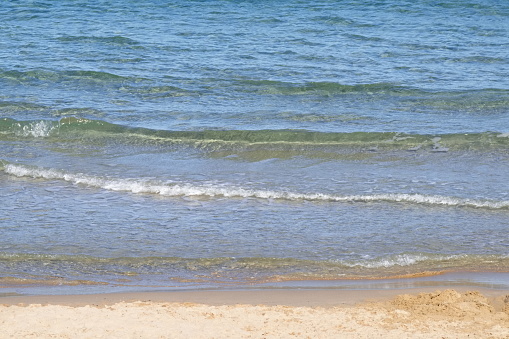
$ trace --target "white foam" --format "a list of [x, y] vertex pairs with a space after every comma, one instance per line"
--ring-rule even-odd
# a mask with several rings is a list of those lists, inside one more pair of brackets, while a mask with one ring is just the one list
[[360, 267], [373, 269], [382, 268], [388, 268], [396, 266], [411, 266], [422, 262], [431, 261], [438, 261], [449, 260], [462, 257], [460, 255], [454, 256], [432, 256], [421, 254], [400, 254], [389, 257], [366, 260], [361, 262], [349, 263], [342, 263], [347, 266], [352, 267]]
[[51, 121], [36, 121], [22, 127], [18, 124], [19, 129], [14, 129], [14, 135], [22, 137], [48, 137], [50, 134], [56, 127]]
[[255, 190], [236, 187], [216, 185], [198, 185], [157, 182], [135, 179], [116, 179], [69, 173], [53, 169], [37, 168], [13, 164], [8, 164], [3, 167], [5, 172], [14, 176], [40, 178], [55, 180], [64, 180], [76, 184], [89, 186], [114, 191], [155, 194], [172, 197], [183, 196], [204, 196], [211, 197], [244, 198], [274, 199], [296, 201], [302, 200], [313, 201], [348, 202], [403, 202], [419, 204], [498, 209], [509, 207], [509, 201], [481, 200], [432, 195], [396, 193], [363, 195], [335, 195], [319, 193], [308, 194], [282, 191], [260, 190]]
[[445, 255], [425, 254], [427, 253], [417, 254], [402, 253], [404, 254], [391, 255], [391, 256], [367, 259], [355, 261], [338, 261], [343, 265], [354, 268], [355, 267], [373, 269], [397, 267], [403, 267], [424, 264], [436, 268], [439, 266], [462, 266], [467, 262], [492, 264], [509, 259], [509, 255], [477, 255], [467, 254]]

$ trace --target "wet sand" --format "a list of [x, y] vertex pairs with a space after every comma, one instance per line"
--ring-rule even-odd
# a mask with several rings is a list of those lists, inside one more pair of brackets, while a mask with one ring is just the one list
[[509, 338], [509, 290], [482, 289], [478, 291], [472, 291], [465, 288], [438, 290], [430, 288], [400, 290], [307, 290], [289, 289], [275, 290], [156, 292], [46, 296], [8, 296], [0, 298], [0, 327], [4, 338], [89, 338], [114, 337], [137, 338], [364, 338]]

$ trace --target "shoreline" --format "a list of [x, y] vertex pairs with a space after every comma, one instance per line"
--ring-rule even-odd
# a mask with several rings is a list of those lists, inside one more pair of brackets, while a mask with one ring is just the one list
[[509, 339], [509, 273], [486, 273], [459, 272], [427, 277], [354, 281], [299, 281], [245, 288], [153, 289], [100, 293], [11, 295], [0, 292], [0, 327], [5, 338], [90, 338], [94, 337], [181, 338], [364, 338], [382, 337], [390, 339], [411, 338], [480, 338]]
[[354, 306], [366, 303], [386, 301], [401, 295], [409, 294], [414, 295], [421, 293], [432, 293], [436, 291], [454, 290], [460, 293], [466, 293], [470, 291], [475, 291], [481, 293], [489, 299], [500, 305], [496, 300], [509, 295], [509, 289], [504, 290], [483, 288], [471, 288], [463, 286], [454, 289], [430, 287], [376, 290], [370, 289], [366, 290], [360, 289], [355, 290], [341, 289], [263, 289], [241, 290], [198, 290], [176, 291], [151, 291], [84, 294], [52, 295], [12, 295], [0, 296], [0, 306], [7, 306], [19, 305], [23, 306], [39, 304], [44, 305], [56, 305], [76, 307], [91, 305], [102, 307], [119, 303], [147, 302], [158, 303], [189, 303], [213, 306], [228, 305], [252, 305], [302, 307], [320, 307], [324, 308], [342, 306]]
[[461, 289], [486, 290], [509, 290], [509, 272], [463, 272], [441, 272], [437, 274], [424, 274], [389, 277], [357, 279], [344, 278], [334, 279], [312, 279], [306, 280], [302, 279], [288, 280], [260, 283], [216, 283], [164, 285], [134, 285], [120, 284], [116, 285], [106, 284], [70, 284], [54, 282], [47, 284], [30, 281], [25, 283], [19, 278], [17, 283], [0, 283], [0, 302], [9, 296], [19, 298], [23, 297], [81, 295], [110, 295], [165, 292], [172, 293], [186, 293], [196, 291], [229, 291], [298, 290], [304, 290], [317, 291], [321, 290], [370, 291], [387, 291], [382, 293], [390, 295], [406, 290]]
[[84, 295], [11, 296], [0, 298], [0, 327], [5, 338], [21, 338], [26, 337], [49, 338], [131, 337], [142, 338], [318, 338], [371, 338], [375, 337], [394, 338], [509, 338], [509, 290], [483, 289], [479, 292], [466, 287], [457, 289], [437, 289], [433, 287], [423, 288], [394, 290], [358, 290], [318, 289], [314, 290], [284, 289], [211, 291], [182, 291], [115, 293]]

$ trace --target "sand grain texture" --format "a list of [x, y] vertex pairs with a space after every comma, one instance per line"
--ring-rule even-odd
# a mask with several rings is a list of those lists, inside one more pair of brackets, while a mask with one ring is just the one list
[[446, 291], [398, 296], [392, 300], [359, 304], [355, 306], [319, 307], [244, 305], [209, 305], [193, 303], [137, 302], [120, 302], [110, 305], [81, 306], [49, 305], [0, 305], [0, 337], [5, 338], [509, 338], [509, 298], [500, 297], [497, 304], [477, 292], [460, 293], [453, 290]]

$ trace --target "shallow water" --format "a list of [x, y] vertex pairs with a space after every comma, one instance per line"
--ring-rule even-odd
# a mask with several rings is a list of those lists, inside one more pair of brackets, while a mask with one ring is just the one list
[[195, 1], [153, 2], [41, 2], [29, 4], [7, 3], [1, 17], [0, 100], [0, 283], [8, 289], [35, 291], [37, 286], [68, 286], [76, 291], [131, 288], [193, 288], [287, 284], [292, 281], [403, 277], [447, 271], [507, 272], [509, 268], [509, 207], [507, 166], [509, 159], [509, 61], [507, 55], [509, 6], [499, 1], [449, 1], [448, 3], [391, 1], [376, 5], [348, 1], [288, 2]]

